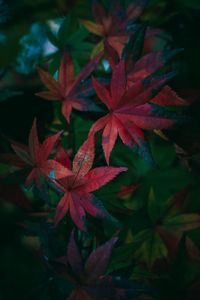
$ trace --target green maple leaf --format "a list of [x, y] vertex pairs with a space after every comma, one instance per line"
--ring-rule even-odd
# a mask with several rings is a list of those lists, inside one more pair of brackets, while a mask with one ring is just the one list
[[[111, 270], [120, 269], [131, 265], [133, 260], [140, 264], [140, 263], [145, 264], [150, 271], [155, 263], [160, 260], [166, 259], [166, 260], [175, 255], [180, 241], [185, 233], [186, 232], [200, 227], [200, 215], [196, 213], [183, 213], [177, 201], [177, 194], [166, 201], [162, 201], [162, 199], [156, 197], [153, 188], [151, 188], [149, 194], [147, 205], [147, 214], [146, 218], [147, 219], [146, 225], [142, 224], [139, 229], [135, 232], [136, 220], [133, 214], [132, 217], [132, 221], [134, 225], [131, 230], [132, 234], [132, 238], [125, 239], [126, 243], [118, 248], [114, 253], [112, 262], [110, 266]], [[181, 195], [182, 199], [183, 204], [185, 195], [186, 194], [180, 193], [179, 200]], [[142, 215], [140, 219], [142, 221]]]
[[80, 68], [79, 64], [82, 59], [88, 58], [90, 53], [93, 46], [90, 42], [84, 40], [89, 36], [89, 32], [80, 24], [77, 21], [71, 14], [68, 14], [61, 22], [58, 30], [55, 34], [51, 28], [51, 26], [47, 27], [47, 36], [49, 40], [57, 49], [57, 51], [51, 55], [51, 59], [52, 59], [51, 63], [49, 67], [51, 73], [55, 73], [59, 66], [60, 61], [64, 51], [67, 49], [73, 55], [73, 59], [78, 71]]

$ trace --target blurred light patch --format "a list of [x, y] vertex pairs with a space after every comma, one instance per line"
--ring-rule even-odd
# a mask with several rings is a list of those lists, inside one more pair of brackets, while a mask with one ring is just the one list
[[44, 47], [47, 40], [45, 32], [45, 26], [39, 23], [34, 23], [31, 27], [30, 32], [29, 34], [24, 36], [20, 39], [19, 43], [21, 46], [21, 50], [17, 58], [16, 63], [16, 70], [20, 73], [25, 74], [29, 74], [35, 71], [36, 66], [39, 62], [42, 56], [44, 51]]
[[5, 34], [0, 32], [0, 44], [5, 44], [7, 39], [7, 38]]
[[109, 60], [103, 59], [102, 61], [103, 67], [106, 72], [110, 72], [111, 70], [110, 65], [108, 61]]
[[44, 55], [49, 55], [53, 54], [58, 51], [58, 48], [53, 45], [48, 39], [44, 45], [44, 47], [43, 51]]
[[[48, 38], [47, 36], [47, 40], [44, 46], [44, 55], [48, 55], [46, 56], [53, 54], [58, 51], [58, 49], [55, 45], [54, 46]], [[47, 22], [47, 25], [52, 33], [56, 36], [60, 26], [60, 20], [56, 19], [57, 20], [51, 20]]]

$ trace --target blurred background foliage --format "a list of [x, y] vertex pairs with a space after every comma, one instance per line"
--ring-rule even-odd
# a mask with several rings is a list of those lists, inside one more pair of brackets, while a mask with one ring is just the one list
[[[113, 152], [111, 165], [131, 166], [130, 171], [97, 193], [104, 204], [123, 224], [124, 228], [119, 235], [123, 243], [114, 254], [110, 269], [140, 281], [152, 283], [156, 289], [155, 299], [193, 300], [199, 299], [200, 285], [200, 254], [191, 258], [186, 249], [186, 236], [182, 234], [180, 245], [170, 260], [166, 256], [165, 243], [155, 235], [153, 229], [154, 216], [162, 216], [172, 196], [187, 187], [188, 191], [181, 204], [181, 214], [199, 212], [200, 208], [200, 99], [191, 102], [187, 112], [192, 121], [177, 126], [173, 131], [165, 130], [165, 140], [154, 134], [149, 134], [148, 138], [156, 166], [152, 167], [138, 155], [127, 149], [124, 157], [124, 146], [119, 142]], [[9, 151], [7, 137], [26, 143], [28, 134], [35, 115], [38, 120], [41, 138], [49, 131], [54, 131], [61, 128], [68, 130], [67, 126], [59, 112], [59, 105], [44, 101], [34, 95], [42, 86], [36, 71], [36, 65], [48, 66], [50, 73], [55, 74], [63, 51], [66, 46], [72, 50], [76, 73], [88, 61], [93, 48], [99, 40], [85, 29], [78, 20], [91, 18], [91, 0], [0, 0], [0, 102], [1, 152]], [[27, 206], [27, 197], [18, 186], [21, 177], [11, 179], [12, 185], [8, 190], [6, 181], [1, 183], [0, 222], [1, 239], [0, 260], [0, 299], [64, 299], [63, 292], [67, 287], [58, 279], [47, 274], [43, 265], [39, 261], [41, 240], [47, 252], [48, 243], [45, 239], [45, 233], [50, 230], [42, 222], [38, 222], [39, 229], [32, 226], [35, 231], [44, 232], [40, 240], [31, 232], [28, 238], [24, 237], [21, 225], [33, 206], [37, 209], [41, 207], [40, 201], [34, 201], [32, 194], [29, 200], [31, 204]], [[200, 89], [200, 78], [199, 74], [200, 64], [200, 40], [199, 36], [200, 20], [200, 0], [150, 0], [141, 18], [142, 21], [165, 32], [154, 46], [160, 48], [165, 42], [173, 48], [185, 49], [174, 63], [179, 74], [171, 81], [171, 85], [175, 90], [184, 89]], [[63, 143], [76, 151], [83, 142], [94, 119], [94, 115], [74, 112], [72, 118], [73, 139], [69, 135], [64, 137]], [[92, 222], [91, 231], [93, 235], [104, 232], [107, 239], [116, 229], [104, 222]], [[139, 183], [139, 188], [124, 199], [116, 198], [120, 186], [127, 186]], [[200, 247], [200, 229], [193, 229], [186, 235], [195, 242], [196, 247]], [[163, 259], [159, 266], [151, 267], [156, 258]], [[1, 164], [1, 174], [7, 173], [6, 165]], [[105, 163], [99, 154], [96, 164]], [[106, 68], [102, 63], [98, 70], [99, 74]], [[138, 236], [138, 242], [133, 244], [133, 235]], [[108, 5], [108, 1], [104, 0], [104, 6]], [[132, 0], [124, 0], [125, 5]], [[97, 154], [101, 145], [97, 145]], [[135, 249], [141, 249], [139, 255]], [[124, 262], [122, 256], [126, 258]]]

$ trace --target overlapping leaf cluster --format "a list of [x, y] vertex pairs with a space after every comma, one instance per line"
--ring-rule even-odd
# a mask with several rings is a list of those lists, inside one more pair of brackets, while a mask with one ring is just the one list
[[[27, 237], [37, 237], [47, 282], [52, 281], [59, 299], [160, 299], [159, 281], [171, 283], [170, 271], [172, 275], [179, 259], [179, 251], [189, 263], [184, 265], [186, 271], [199, 261], [199, 251], [195, 241], [195, 233], [200, 225], [199, 207], [193, 205], [193, 189], [198, 188], [189, 167], [178, 156], [178, 146], [170, 138], [170, 132], [178, 126], [191, 121], [183, 114], [189, 103], [170, 87], [170, 81], [176, 74], [170, 61], [183, 50], [166, 47], [158, 50], [152, 49], [151, 43], [161, 31], [141, 23], [140, 17], [145, 8], [146, 1], [138, 0], [125, 6], [121, 1], [111, 1], [107, 8], [98, 0], [93, 0], [92, 4], [93, 20], [80, 19], [79, 29], [73, 33], [70, 28], [71, 17], [67, 16], [56, 35], [48, 31], [49, 40], [57, 47], [57, 52], [49, 59], [50, 71], [38, 66], [38, 76], [45, 88], [36, 93], [37, 97], [55, 102], [56, 117], [51, 128], [56, 133], [45, 136], [44, 141], [40, 142], [37, 129], [38, 120], [34, 119], [28, 138], [28, 146], [9, 139], [12, 152], [1, 154], [1, 160], [7, 167], [2, 179], [6, 182], [17, 178], [29, 204], [19, 199], [18, 204], [23, 207], [26, 213], [22, 226]], [[81, 46], [88, 52], [93, 41], [97, 42], [89, 55], [91, 59], [80, 69], [77, 58]], [[197, 284], [195, 275], [192, 279], [185, 276], [184, 282], [188, 289]], [[55, 73], [52, 67], [60, 58]], [[99, 132], [102, 136], [100, 143]], [[197, 269], [196, 276], [200, 273]]]

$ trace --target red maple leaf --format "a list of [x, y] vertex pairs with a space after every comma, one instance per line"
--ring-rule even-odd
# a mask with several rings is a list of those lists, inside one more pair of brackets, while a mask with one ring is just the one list
[[40, 187], [40, 176], [43, 175], [48, 177], [50, 176], [58, 179], [67, 176], [71, 175], [71, 171], [66, 167], [65, 167], [56, 160], [48, 159], [50, 155], [53, 148], [58, 141], [62, 132], [57, 132], [59, 133], [53, 135], [46, 138], [41, 145], [38, 139], [36, 123], [36, 119], [35, 118], [29, 135], [28, 146], [16, 142], [12, 142], [11, 146], [17, 155], [11, 154], [6, 154], [2, 156], [3, 160], [10, 162], [15, 166], [19, 168], [28, 168], [29, 172], [25, 181], [25, 185], [30, 185], [35, 180], [37, 187]]
[[[125, 60], [126, 80], [126, 87], [127, 89], [131, 88], [134, 84], [137, 84], [139, 80], [143, 80], [154, 73], [159, 70], [171, 59], [177, 54], [182, 51], [182, 49], [168, 50], [162, 50], [151, 52], [142, 56], [141, 58], [135, 60], [134, 53], [134, 46], [130, 40], [124, 48], [122, 56]], [[170, 87], [165, 85], [158, 94], [154, 97], [152, 97], [151, 102], [160, 105], [176, 106], [187, 105], [188, 103], [180, 97]], [[104, 44], [104, 50], [106, 58], [107, 58], [112, 69], [114, 69], [119, 62], [120, 61], [120, 57], [113, 47], [109, 43], [105, 41]], [[137, 37], [133, 36], [129, 39], [133, 39], [134, 43], [137, 44]], [[137, 52], [141, 45], [135, 45], [136, 51]], [[140, 38], [140, 43], [143, 42], [143, 35]], [[141, 33], [138, 29], [138, 35]]]
[[82, 20], [82, 22], [87, 29], [92, 33], [99, 36], [103, 37], [103, 39], [108, 41], [116, 50], [120, 54], [127, 40], [129, 35], [128, 30], [129, 25], [133, 22], [137, 20], [137, 19], [142, 13], [145, 7], [146, 1], [134, 1], [134, 3], [129, 4], [126, 9], [123, 8], [120, 0], [112, 1], [110, 3], [110, 7], [108, 13], [103, 7], [98, 0], [94, 0], [92, 7], [93, 15], [96, 23], [92, 21], [88, 20]]
[[62, 107], [62, 113], [69, 123], [70, 119], [71, 112], [73, 108], [82, 111], [95, 110], [96, 108], [88, 98], [86, 102], [86, 97], [90, 95], [93, 89], [93, 87], [90, 81], [84, 81], [90, 74], [98, 63], [103, 53], [100, 53], [85, 66], [76, 78], [75, 78], [73, 62], [71, 56], [69, 52], [65, 52], [59, 69], [59, 73], [58, 80], [54, 79], [51, 74], [38, 67], [38, 70], [40, 78], [49, 91], [40, 92], [36, 94], [36, 95], [48, 100], [58, 100], [63, 102]]
[[[103, 129], [102, 145], [107, 163], [109, 163], [110, 154], [115, 144], [116, 140], [119, 135], [123, 143], [129, 146], [133, 146], [135, 143], [142, 147], [144, 140], [144, 134], [142, 129], [147, 129], [151, 130], [168, 128], [174, 124], [176, 120], [175, 115], [165, 111], [161, 108], [155, 107], [148, 102], [155, 100], [154, 95], [170, 77], [170, 74], [154, 77], [150, 76], [141, 80], [136, 81], [133, 86], [127, 88], [127, 80], [125, 72], [125, 63], [122, 59], [114, 68], [109, 89], [100, 84], [94, 77], [93, 80], [93, 84], [97, 94], [103, 103], [107, 106], [109, 113], [95, 122], [91, 128], [89, 134], [90, 136]], [[166, 98], [163, 100], [159, 98], [162, 104], [166, 106], [167, 93], [165, 92]], [[157, 98], [157, 104], [159, 102]]]
[[[103, 49], [103, 42], [108, 41], [120, 56], [125, 44], [128, 40], [131, 35], [135, 35], [139, 26], [138, 19], [142, 13], [145, 7], [147, 0], [142, 0], [134, 1], [134, 3], [130, 3], [125, 10], [122, 5], [120, 0], [115, 1], [111, 1], [109, 10], [107, 12], [104, 8], [100, 3], [100, 1], [94, 0], [92, 8], [94, 18], [96, 22], [88, 20], [81, 20], [84, 25], [90, 32], [103, 38], [103, 40], [94, 47], [93, 53], [96, 53], [102, 49]], [[163, 32], [160, 29], [148, 27], [147, 28], [144, 38], [143, 53], [147, 53], [151, 51], [156, 42], [156, 37]]]
[[110, 261], [112, 250], [118, 238], [113, 238], [104, 244], [98, 247], [90, 253], [85, 262], [85, 264], [74, 237], [74, 233], [72, 232], [68, 245], [66, 255], [55, 260], [55, 268], [58, 272], [63, 274], [66, 280], [70, 282], [75, 286], [70, 295], [67, 299], [74, 300], [81, 299], [85, 300], [89, 300], [97, 299], [95, 300], [108, 299], [126, 299], [127, 292], [131, 295], [133, 294], [134, 296], [145, 293], [147, 290], [144, 286], [137, 284], [125, 279], [120, 278], [116, 278], [110, 275], [105, 275], [108, 265]]
[[110, 181], [121, 172], [128, 170], [124, 167], [98, 167], [91, 170], [94, 158], [94, 141], [93, 136], [84, 142], [75, 156], [72, 165], [72, 171], [73, 175], [59, 180], [54, 181], [56, 185], [64, 194], [57, 206], [56, 210], [55, 221], [56, 225], [65, 215], [69, 210], [71, 217], [76, 225], [80, 230], [86, 230], [85, 220], [85, 216], [86, 212], [93, 216], [103, 218], [110, 216], [101, 203], [91, 193], [106, 184]]

